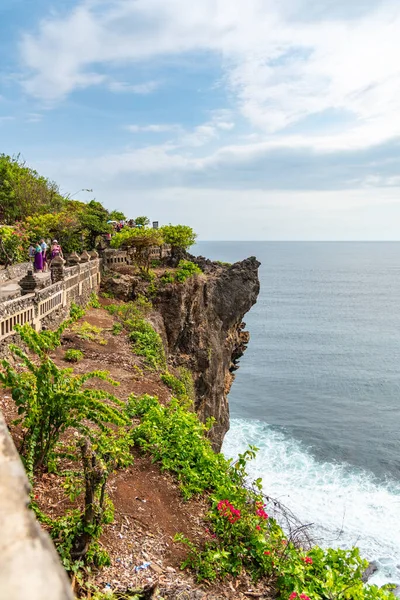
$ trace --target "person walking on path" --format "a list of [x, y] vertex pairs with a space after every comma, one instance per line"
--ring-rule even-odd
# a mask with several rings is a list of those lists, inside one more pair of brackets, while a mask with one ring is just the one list
[[47, 248], [48, 248], [47, 244], [43, 238], [40, 241], [41, 249], [42, 247], [43, 266], [43, 271], [47, 271]]
[[52, 241], [51, 252], [50, 256], [52, 261], [56, 256], [61, 256], [59, 257], [63, 258], [62, 248], [61, 247], [56, 239], [55, 239]]
[[35, 272], [41, 272], [43, 268], [43, 255], [42, 248], [40, 244], [41, 243], [37, 243], [35, 249], [34, 266]]
[[29, 247], [28, 253], [29, 257], [29, 261], [33, 264], [34, 263], [35, 253], [35, 246], [31, 243]]

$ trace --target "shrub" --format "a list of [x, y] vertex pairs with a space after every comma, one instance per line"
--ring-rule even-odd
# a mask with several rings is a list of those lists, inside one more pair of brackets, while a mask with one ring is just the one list
[[102, 307], [99, 301], [97, 294], [94, 292], [92, 292], [90, 296], [90, 298], [88, 304], [87, 303], [88, 308], [93, 308], [98, 309]]
[[181, 568], [188, 566], [195, 570], [198, 580], [211, 580], [228, 576], [237, 576], [245, 571], [255, 580], [266, 577], [273, 582], [281, 597], [287, 600], [325, 600], [330, 597], [346, 600], [388, 600], [395, 597], [385, 589], [363, 584], [362, 574], [368, 563], [360, 558], [358, 549], [345, 550], [323, 549], [316, 546], [306, 551], [292, 540], [287, 538], [278, 523], [266, 513], [268, 508], [261, 493], [261, 480], [254, 481], [251, 488], [246, 486], [246, 465], [248, 460], [254, 457], [257, 449], [251, 446], [234, 464], [212, 451], [210, 444], [204, 437], [209, 427], [200, 423], [196, 415], [188, 410], [190, 406], [173, 398], [168, 406], [161, 406], [157, 399], [149, 396], [138, 398], [131, 396], [127, 410], [130, 415], [141, 418], [141, 424], [133, 430], [132, 436], [135, 443], [151, 454], [155, 460], [160, 461], [161, 467], [175, 473], [179, 480], [184, 497], [208, 491], [210, 496], [209, 528], [206, 533], [206, 540], [199, 547], [180, 534], [174, 539], [187, 545], [189, 553]]
[[[122, 404], [111, 393], [100, 390], [86, 388], [86, 381], [96, 378], [106, 381], [114, 385], [119, 385], [108, 377], [108, 373], [103, 371], [95, 371], [80, 375], [74, 375], [71, 369], [61, 369], [38, 347], [36, 353], [39, 359], [38, 365], [34, 362], [18, 346], [11, 344], [10, 349], [28, 370], [23, 372], [17, 371], [7, 359], [1, 361], [5, 372], [0, 372], [0, 381], [4, 387], [10, 388], [20, 416], [17, 422], [22, 424], [26, 431], [23, 447], [28, 473], [32, 474], [33, 470], [41, 465], [46, 466], [60, 436], [68, 427], [74, 427], [83, 434], [89, 432], [85, 420], [99, 426], [109, 422], [120, 425], [126, 423], [118, 407]], [[19, 330], [20, 337], [32, 349], [36, 348], [29, 337], [34, 338], [33, 328], [25, 326]], [[107, 399], [109, 404], [103, 403]]]
[[187, 369], [181, 367], [178, 371], [179, 375], [177, 377], [167, 371], [161, 375], [161, 379], [165, 385], [167, 385], [179, 400], [189, 400], [193, 401], [195, 394], [194, 389], [193, 378], [191, 372]]
[[147, 367], [154, 369], [160, 369], [165, 368], [166, 361], [164, 349], [161, 337], [153, 328], [150, 323], [143, 318], [152, 308], [152, 304], [142, 296], [139, 296], [136, 302], [126, 303], [119, 305], [110, 305], [106, 307], [109, 313], [120, 319], [124, 327], [128, 332], [133, 345], [133, 351], [139, 356], [144, 358]]
[[155, 369], [164, 367], [166, 362], [163, 344], [160, 336], [146, 320], [142, 319], [137, 319], [132, 325], [132, 330], [129, 336], [133, 344], [133, 350], [138, 356], [142, 356], [149, 367]]
[[92, 325], [86, 321], [82, 322], [84, 323], [73, 325], [72, 329], [77, 335], [81, 339], [98, 343], [101, 345], [106, 345], [106, 341], [102, 335], [103, 329], [99, 327]]
[[113, 324], [112, 330], [112, 334], [114, 335], [118, 335], [122, 332], [123, 328], [123, 327], [122, 323], [117, 322]]
[[185, 260], [181, 260], [178, 265], [178, 268], [175, 274], [175, 280], [182, 283], [191, 276], [202, 273], [201, 269], [195, 264], [193, 262]]
[[171, 245], [172, 249], [172, 254], [174, 254], [180, 249], [186, 250], [195, 243], [197, 235], [191, 227], [184, 225], [173, 225], [169, 224], [161, 228], [162, 235], [165, 241], [165, 243]]
[[168, 272], [166, 271], [162, 276], [160, 279], [160, 282], [164, 285], [166, 285], [170, 283], [174, 283], [175, 279], [175, 275], [174, 273], [170, 271]]
[[65, 352], [64, 356], [64, 360], [75, 363], [81, 361], [84, 356], [83, 352], [79, 350], [75, 349], [69, 349]]

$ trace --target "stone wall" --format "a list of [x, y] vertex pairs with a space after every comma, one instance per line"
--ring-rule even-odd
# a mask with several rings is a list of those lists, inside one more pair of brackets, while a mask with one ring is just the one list
[[0, 270], [0, 283], [12, 279], [20, 278], [27, 274], [29, 268], [32, 268], [32, 263], [28, 262], [16, 264]]
[[[0, 411], [0, 590], [0, 598], [11, 600], [73, 600], [69, 580], [59, 560], [58, 555], [48, 535], [43, 531], [28, 507], [30, 487], [23, 467]], [[0, 304], [0, 351], [6, 351], [10, 336], [14, 334], [16, 324], [30, 323], [38, 330], [44, 327], [55, 327], [67, 316], [72, 301], [82, 305], [87, 303], [91, 293], [99, 290], [101, 262], [96, 253], [82, 255], [82, 263], [79, 256], [75, 265], [66, 268], [62, 258], [53, 264], [52, 275], [54, 283], [42, 289], [35, 289], [31, 292]], [[34, 278], [28, 275], [26, 281], [20, 282], [24, 292], [37, 284]]]
[[[104, 265], [110, 268], [120, 265], [125, 264], [134, 264], [135, 261], [134, 256], [135, 253], [133, 253], [133, 260], [126, 251], [110, 249], [109, 248], [103, 251], [103, 257]], [[156, 246], [150, 248], [150, 253], [151, 259], [155, 260], [159, 260], [163, 258], [169, 257], [171, 254], [171, 246], [166, 244], [165, 244], [160, 247]]]
[[24, 469], [0, 411], [0, 554], [1, 558], [0, 577], [0, 597], [9, 600], [69, 600], [73, 600], [70, 583], [66, 574], [60, 563], [57, 553], [47, 533], [42, 530], [31, 510], [28, 508], [30, 487]]
[[87, 252], [84, 258], [85, 262], [80, 262], [67, 268], [62, 258], [52, 262], [51, 275], [54, 283], [41, 289], [37, 288], [36, 280], [28, 275], [19, 283], [25, 292], [31, 292], [10, 300], [0, 303], [0, 344], [15, 332], [15, 324], [23, 325], [28, 322], [38, 331], [44, 327], [57, 326], [67, 315], [72, 302], [82, 305], [86, 304], [92, 292], [98, 292], [101, 278], [101, 262], [95, 252], [90, 256]]

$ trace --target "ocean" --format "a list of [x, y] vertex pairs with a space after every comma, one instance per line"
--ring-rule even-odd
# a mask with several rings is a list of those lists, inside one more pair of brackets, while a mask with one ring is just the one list
[[380, 585], [390, 581], [400, 584], [400, 447], [398, 430], [400, 425], [400, 243], [297, 242], [198, 242], [191, 252], [230, 263], [254, 255], [261, 263], [260, 272], [261, 291], [257, 303], [245, 318], [251, 338], [230, 393], [231, 426], [223, 445], [224, 455], [234, 458], [251, 443], [260, 448], [257, 457], [248, 467], [251, 478], [261, 477], [266, 494], [281, 501], [304, 523], [313, 523], [311, 534], [320, 545], [346, 548], [356, 544], [365, 558], [378, 561], [379, 569], [370, 582]]

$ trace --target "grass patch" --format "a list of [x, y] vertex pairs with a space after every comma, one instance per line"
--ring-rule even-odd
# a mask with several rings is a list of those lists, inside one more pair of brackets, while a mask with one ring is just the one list
[[113, 304], [106, 307], [107, 311], [118, 319], [122, 326], [128, 331], [133, 350], [135, 354], [143, 358], [147, 367], [151, 369], [164, 369], [166, 365], [166, 361], [164, 349], [161, 337], [154, 329], [150, 323], [144, 317], [152, 310], [152, 304], [145, 297], [140, 297], [134, 302], [126, 303], [118, 305]]
[[82, 324], [76, 324], [72, 327], [72, 331], [76, 333], [79, 338], [84, 340], [91, 341], [95, 342], [101, 345], [106, 345], [107, 343], [102, 334], [103, 333], [103, 329], [99, 327], [92, 325], [85, 320]]
[[78, 362], [83, 359], [84, 355], [85, 354], [81, 351], [76, 349], [70, 349], [65, 352], [64, 356], [64, 360], [68, 362], [74, 363]]

